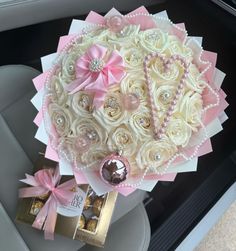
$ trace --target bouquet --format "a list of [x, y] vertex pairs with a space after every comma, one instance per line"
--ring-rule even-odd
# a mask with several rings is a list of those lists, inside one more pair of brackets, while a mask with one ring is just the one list
[[35, 137], [47, 145], [46, 157], [58, 161], [61, 173], [74, 175], [78, 183], [89, 183], [99, 195], [114, 190], [127, 195], [136, 189], [151, 190], [159, 180], [173, 180], [178, 172], [196, 171], [198, 157], [211, 151], [210, 137], [222, 130], [221, 125], [227, 117], [223, 111], [226, 107], [225, 94], [220, 87], [224, 74], [215, 67], [217, 54], [201, 49], [201, 38], [188, 36], [183, 24], [173, 24], [164, 12], [154, 15], [149, 14], [143, 6], [124, 16], [114, 8], [103, 17], [91, 11], [85, 21], [73, 20], [68, 36], [60, 37], [57, 52], [42, 58], [43, 73], [32, 81], [38, 92], [32, 100], [39, 112], [34, 121], [39, 127]]
[[89, 184], [99, 196], [114, 190], [124, 195], [128, 195], [137, 189], [151, 191], [158, 181], [173, 181], [178, 173], [196, 171], [198, 157], [212, 151], [210, 138], [222, 130], [222, 123], [228, 118], [224, 111], [227, 106], [226, 95], [220, 87], [225, 74], [215, 67], [217, 54], [205, 50], [201, 47], [202, 37], [188, 36], [184, 23], [172, 24], [165, 11], [154, 15], [148, 13], [145, 7], [141, 7], [124, 16], [114, 9], [103, 16], [91, 11], [85, 20], [73, 20], [69, 34], [60, 38], [57, 52], [42, 58], [43, 73], [33, 80], [37, 92], [32, 101], [38, 112], [34, 122], [38, 127], [35, 137], [46, 145], [45, 157], [58, 162], [61, 175], [74, 175], [77, 184]]

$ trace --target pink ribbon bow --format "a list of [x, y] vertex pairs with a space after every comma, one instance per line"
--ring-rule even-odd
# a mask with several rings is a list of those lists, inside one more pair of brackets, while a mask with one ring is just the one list
[[103, 101], [108, 89], [109, 85], [116, 83], [119, 83], [124, 76], [124, 62], [122, 58], [117, 51], [113, 50], [108, 56], [107, 53], [107, 48], [95, 44], [90, 47], [85, 54], [78, 59], [75, 66], [76, 78], [73, 82], [67, 85], [66, 90], [72, 94], [81, 90], [86, 90], [94, 92], [94, 103], [95, 107], [98, 108], [102, 105]]
[[59, 173], [59, 168], [54, 169], [43, 169], [35, 173], [35, 175], [33, 176], [26, 174], [26, 179], [20, 180], [20, 181], [32, 186], [32, 187], [23, 188], [19, 189], [19, 197], [23, 198], [32, 197], [36, 197], [44, 195], [50, 192], [51, 193], [45, 204], [41, 209], [38, 214], [32, 226], [38, 229], [44, 229], [44, 233], [45, 239], [54, 240], [54, 231], [56, 222], [57, 214], [57, 206], [60, 204], [64, 205], [68, 205], [72, 200], [74, 196], [74, 192], [70, 190], [77, 185], [75, 179], [72, 179], [59, 185], [58, 184], [61, 177]]

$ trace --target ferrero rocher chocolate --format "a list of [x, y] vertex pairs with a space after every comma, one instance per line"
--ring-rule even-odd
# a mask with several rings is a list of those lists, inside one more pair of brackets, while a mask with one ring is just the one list
[[97, 219], [89, 219], [86, 225], [86, 229], [91, 232], [95, 232], [96, 230], [97, 225], [98, 221]]
[[84, 215], [82, 215], [80, 216], [79, 225], [79, 229], [83, 229], [84, 228], [86, 223]]
[[49, 193], [47, 193], [43, 195], [36, 197], [42, 200], [44, 200], [48, 199], [49, 195]]
[[92, 209], [94, 214], [97, 216], [99, 216], [101, 211], [104, 200], [103, 198], [99, 197], [98, 197], [94, 200]]
[[42, 201], [38, 200], [35, 199], [32, 204], [30, 211], [30, 214], [35, 215], [37, 215], [41, 209], [44, 205], [44, 203]]
[[90, 208], [91, 204], [92, 200], [91, 202], [91, 197], [87, 196], [85, 200], [85, 202], [83, 210], [88, 210]]

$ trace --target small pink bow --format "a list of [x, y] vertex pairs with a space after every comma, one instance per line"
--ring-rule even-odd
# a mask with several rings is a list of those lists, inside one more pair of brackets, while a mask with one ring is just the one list
[[59, 204], [64, 205], [68, 205], [72, 200], [74, 196], [74, 192], [70, 190], [77, 185], [75, 179], [72, 179], [59, 185], [58, 184], [61, 177], [59, 173], [59, 168], [54, 169], [43, 169], [35, 173], [35, 175], [33, 176], [26, 174], [26, 179], [20, 180], [20, 181], [32, 186], [32, 187], [23, 188], [19, 189], [19, 197], [23, 198], [32, 197], [36, 197], [44, 195], [50, 192], [51, 193], [45, 204], [41, 209], [38, 214], [32, 226], [38, 229], [44, 229], [44, 233], [45, 239], [54, 240], [54, 231], [56, 222], [57, 214], [57, 207]]
[[119, 83], [124, 76], [124, 62], [122, 58], [117, 51], [113, 50], [108, 56], [107, 53], [107, 48], [100, 45], [95, 44], [90, 47], [83, 56], [80, 57], [76, 62], [75, 69], [76, 75], [76, 79], [65, 88], [72, 94], [81, 90], [86, 90], [94, 92], [94, 104], [97, 109], [102, 105], [103, 101], [108, 89], [109, 85], [116, 83]]

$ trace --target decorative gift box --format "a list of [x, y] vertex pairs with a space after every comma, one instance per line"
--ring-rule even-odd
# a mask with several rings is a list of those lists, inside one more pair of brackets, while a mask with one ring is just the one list
[[[97, 196], [96, 194], [89, 185], [82, 185], [78, 186], [74, 183], [70, 188], [74, 194], [72, 200], [66, 205], [57, 204], [56, 213], [55, 228], [52, 232], [66, 236], [70, 238], [97, 246], [102, 247], [104, 244], [115, 204], [117, 196], [117, 192], [111, 192], [101, 196]], [[49, 199], [53, 192], [53, 191], [33, 197], [20, 198], [18, 212], [15, 221], [23, 223], [30, 224], [37, 228], [41, 228], [46, 232], [46, 228], [47, 220], [39, 227], [35, 224], [40, 218], [36, 219]], [[40, 168], [44, 168], [47, 172], [52, 170], [55, 175], [56, 170], [55, 163], [41, 158], [37, 164], [35, 169], [41, 172]], [[68, 177], [62, 177], [59, 182], [63, 185], [65, 180], [68, 180]], [[51, 217], [53, 215], [47, 214], [47, 218]], [[49, 237], [45, 232], [45, 238]], [[22, 197], [22, 190], [19, 191]], [[34, 173], [36, 177], [38, 172]], [[30, 187], [25, 189], [32, 189]], [[29, 175], [27, 175], [27, 176], [29, 180]]]

